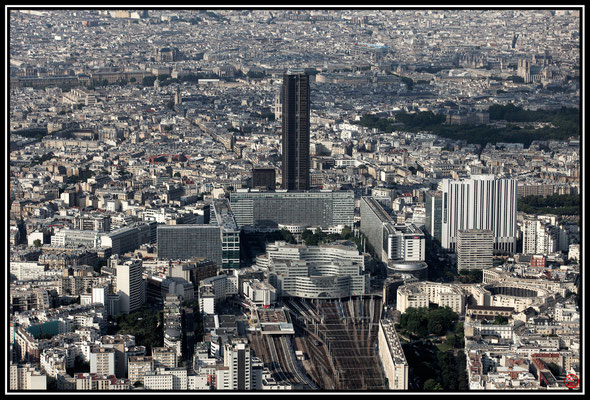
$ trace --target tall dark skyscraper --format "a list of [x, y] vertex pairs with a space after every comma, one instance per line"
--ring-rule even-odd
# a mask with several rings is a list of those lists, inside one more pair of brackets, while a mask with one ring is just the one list
[[310, 177], [309, 173], [310, 165], [310, 94], [309, 75], [301, 71], [288, 71], [283, 77], [282, 96], [283, 100], [282, 111], [282, 151], [283, 155], [282, 166], [282, 188], [289, 190], [310, 190]]

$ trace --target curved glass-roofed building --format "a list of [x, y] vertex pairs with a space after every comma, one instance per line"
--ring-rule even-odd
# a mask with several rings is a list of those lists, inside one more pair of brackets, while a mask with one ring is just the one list
[[269, 283], [275, 287], [280, 295], [287, 297], [299, 297], [313, 299], [331, 299], [362, 295], [369, 292], [370, 276], [365, 272], [363, 255], [359, 253], [354, 242], [343, 241], [333, 244], [317, 246], [292, 245], [282, 241], [267, 245], [266, 257], [257, 257], [257, 266], [262, 269], [268, 271]]

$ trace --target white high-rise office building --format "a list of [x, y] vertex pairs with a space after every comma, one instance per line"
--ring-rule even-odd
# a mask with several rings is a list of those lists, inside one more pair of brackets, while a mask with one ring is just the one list
[[145, 283], [142, 276], [143, 269], [141, 260], [131, 260], [116, 266], [116, 275], [117, 293], [120, 297], [120, 312], [126, 314], [133, 312], [142, 307], [145, 302]]
[[441, 247], [455, 251], [457, 241], [458, 230], [483, 229], [493, 231], [495, 249], [514, 252], [517, 238], [517, 179], [497, 179], [492, 175], [472, 175], [470, 179], [453, 180], [447, 179], [442, 180], [442, 220]]
[[384, 226], [385, 232], [383, 239], [384, 241], [384, 249], [387, 255], [387, 259], [391, 260], [408, 261], [425, 261], [425, 235], [419, 228], [412, 224], [399, 225], [387, 224]]
[[463, 270], [478, 269], [480, 270], [493, 267], [493, 233], [489, 230], [459, 230], [457, 241], [457, 267], [459, 272]]
[[539, 219], [530, 219], [528, 218], [523, 220], [523, 225], [522, 229], [523, 233], [523, 254], [541, 254], [545, 255], [553, 253], [557, 251], [559, 242], [558, 237], [558, 231], [556, 227], [551, 225], [548, 223]]
[[226, 343], [224, 350], [224, 368], [217, 369], [217, 390], [252, 390], [252, 358], [250, 346], [244, 341], [236, 340], [232, 343]]

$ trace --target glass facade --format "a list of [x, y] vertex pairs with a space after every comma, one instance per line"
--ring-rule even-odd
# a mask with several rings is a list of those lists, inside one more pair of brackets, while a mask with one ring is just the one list
[[309, 76], [302, 72], [291, 71], [283, 76], [282, 97], [283, 101], [282, 110], [282, 188], [289, 190], [310, 190], [310, 176], [309, 172], [310, 166], [310, 91]]
[[441, 240], [442, 218], [442, 197], [440, 192], [428, 192], [425, 194], [426, 212], [426, 216], [425, 225], [426, 229], [431, 236], [440, 242]]
[[164, 259], [173, 259], [186, 260], [197, 257], [207, 258], [222, 266], [222, 248], [221, 227], [213, 225], [164, 225], [158, 227], [158, 257]]
[[230, 203], [238, 226], [271, 226], [275, 227], [279, 224], [286, 224], [327, 227], [339, 225], [345, 225], [352, 226], [354, 221], [354, 193], [350, 191], [326, 191], [276, 192], [272, 191], [264, 192], [254, 192], [245, 190], [231, 193]]

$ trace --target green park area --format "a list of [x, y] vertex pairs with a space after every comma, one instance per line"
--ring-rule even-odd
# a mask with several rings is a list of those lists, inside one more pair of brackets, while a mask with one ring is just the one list
[[535, 195], [522, 197], [518, 199], [517, 205], [517, 209], [528, 214], [541, 215], [541, 214], [568, 215], [581, 215], [581, 195], [555, 195], [547, 196], [546, 197]]
[[408, 308], [405, 313], [401, 315], [400, 321], [396, 328], [399, 334], [403, 349], [410, 368], [410, 386], [417, 390], [436, 391], [460, 391], [467, 390], [466, 359], [463, 349], [464, 341], [463, 323], [459, 321], [459, 316], [448, 307], [442, 308]]
[[[526, 110], [511, 104], [506, 105], [493, 105], [489, 107], [490, 121], [506, 121], [506, 127], [497, 127], [486, 125], [450, 125], [445, 123], [446, 117], [442, 114], [436, 114], [430, 111], [411, 113], [402, 112], [395, 114], [394, 118], [379, 117], [373, 114], [366, 114], [362, 116], [358, 124], [371, 129], [375, 128], [381, 132], [389, 133], [400, 129], [399, 123], [403, 123], [404, 130], [412, 132], [426, 131], [441, 137], [454, 140], [463, 140], [471, 144], [478, 144], [484, 146], [488, 143], [523, 143], [527, 148], [533, 141], [560, 140], [566, 140], [571, 137], [580, 137], [580, 109], [563, 107], [555, 110]], [[535, 123], [547, 123], [541, 127], [534, 126]]]

